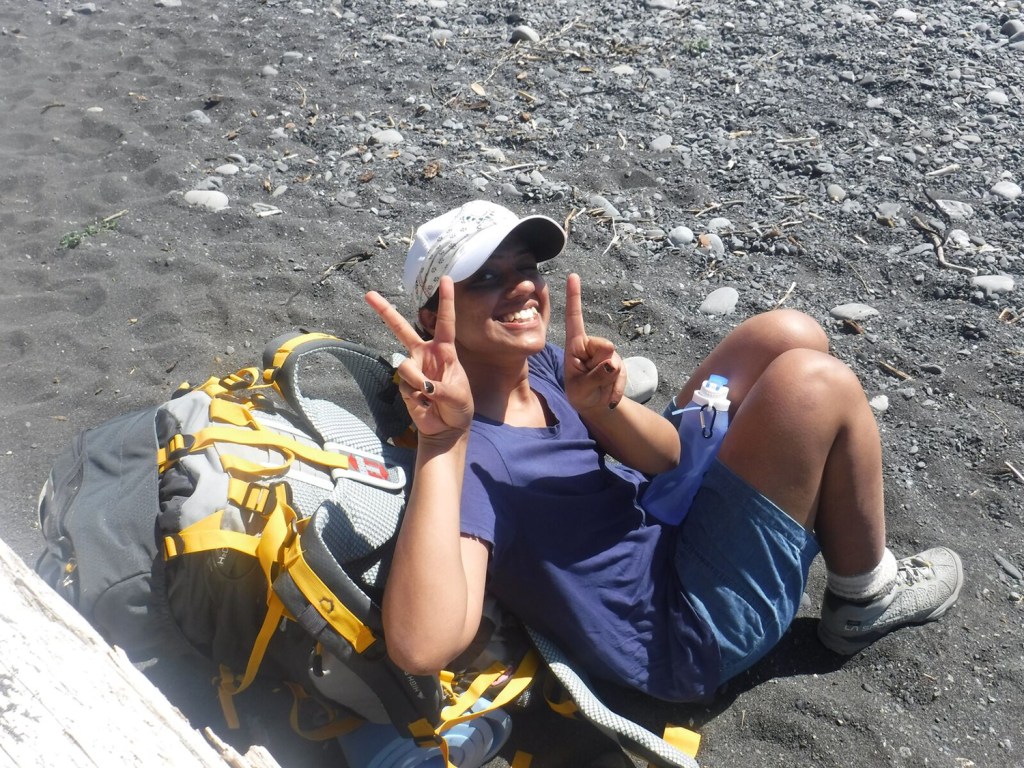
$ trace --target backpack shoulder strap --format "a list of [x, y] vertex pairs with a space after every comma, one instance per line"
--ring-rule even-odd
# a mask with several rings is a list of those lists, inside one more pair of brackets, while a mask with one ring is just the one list
[[695, 758], [700, 738], [698, 734], [680, 727], [666, 728], [666, 736], [672, 739], [672, 743], [646, 729], [637, 723], [618, 715], [601, 702], [585, 679], [571, 664], [563, 652], [550, 640], [532, 628], [527, 627], [531, 640], [555, 677], [565, 688], [576, 705], [578, 714], [616, 742], [625, 753], [639, 757], [660, 768], [700, 768]]
[[308, 425], [325, 440], [331, 439], [323, 421], [318, 419], [316, 400], [325, 394], [316, 390], [322, 381], [310, 382], [314, 366], [332, 358], [342, 364], [357, 387], [373, 421], [377, 436], [382, 440], [397, 440], [408, 433], [412, 423], [399, 393], [395, 377], [395, 366], [382, 355], [364, 346], [322, 333], [289, 333], [272, 340], [264, 350], [264, 382], [273, 385], [293, 408], [308, 421]]

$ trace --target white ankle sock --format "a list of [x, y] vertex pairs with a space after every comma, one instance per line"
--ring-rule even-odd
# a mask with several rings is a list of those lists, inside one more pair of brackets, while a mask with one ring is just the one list
[[864, 573], [850, 576], [840, 576], [829, 571], [827, 577], [827, 586], [830, 591], [839, 597], [849, 600], [859, 602], [872, 600], [887, 590], [896, 578], [897, 572], [897, 562], [891, 551], [887, 547], [880, 562], [871, 570]]

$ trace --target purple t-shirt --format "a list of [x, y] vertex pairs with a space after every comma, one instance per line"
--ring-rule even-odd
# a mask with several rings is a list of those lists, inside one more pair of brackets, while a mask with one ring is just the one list
[[694, 701], [711, 698], [718, 684], [719, 651], [712, 633], [681, 594], [673, 565], [674, 530], [647, 519], [638, 501], [645, 476], [606, 457], [564, 395], [562, 350], [550, 345], [529, 360], [531, 389], [544, 398], [557, 423], [545, 428], [512, 427], [476, 416], [472, 425], [462, 497], [461, 524], [463, 533], [479, 537], [492, 545], [487, 587], [519, 618], [553, 639], [590, 674], [632, 687], [669, 701]]

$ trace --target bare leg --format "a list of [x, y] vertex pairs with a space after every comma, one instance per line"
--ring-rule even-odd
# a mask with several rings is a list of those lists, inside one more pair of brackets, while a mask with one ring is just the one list
[[708, 356], [694, 372], [677, 396], [676, 403], [688, 404], [694, 391], [713, 373], [729, 378], [731, 414], [735, 415], [750, 389], [776, 357], [790, 349], [809, 349], [828, 352], [828, 338], [814, 319], [796, 310], [781, 309], [764, 313], [748, 319], [731, 332]]
[[841, 576], [868, 572], [879, 563], [885, 548], [885, 531], [880, 442], [874, 417], [856, 375], [842, 362], [816, 349], [791, 349], [776, 356], [750, 386], [728, 430], [719, 455], [723, 463], [809, 530], [816, 531], [828, 569]]

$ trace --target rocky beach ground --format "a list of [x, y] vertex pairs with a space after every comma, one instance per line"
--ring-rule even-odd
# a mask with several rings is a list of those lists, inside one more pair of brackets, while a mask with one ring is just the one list
[[[2, 380], [0, 475], [4, 539], [31, 563], [41, 548], [33, 501], [55, 455], [78, 431], [124, 411], [162, 401], [180, 382], [255, 364], [264, 341], [292, 328], [322, 329], [391, 352], [396, 346], [361, 298], [372, 287], [411, 311], [399, 281], [411, 229], [436, 213], [477, 196], [567, 222], [571, 244], [548, 270], [556, 298], [569, 270], [583, 277], [587, 329], [658, 365], [657, 408], [727, 330], [757, 312], [783, 306], [807, 311], [827, 328], [834, 353], [856, 370], [877, 414], [883, 442], [891, 547], [901, 556], [941, 543], [960, 551], [968, 578], [958, 606], [942, 623], [898, 632], [848, 661], [827, 653], [814, 638], [824, 573], [816, 563], [802, 614], [777, 650], [707, 707], [672, 706], [619, 691], [602, 691], [611, 705], [657, 729], [668, 720], [700, 730], [704, 766], [1024, 766], [1024, 323], [1020, 284], [1024, 271], [1024, 16], [1019, 2], [783, 2], [380, 0], [116, 0], [83, 4], [47, 0], [0, 0], [0, 220]], [[492, 764], [503, 767], [517, 748], [535, 752], [535, 767], [586, 765], [608, 747], [586, 727], [535, 710], [517, 716], [513, 741]]]

